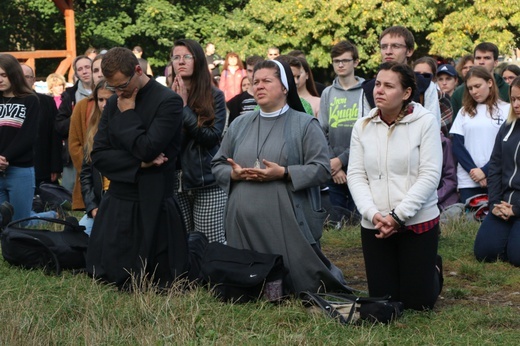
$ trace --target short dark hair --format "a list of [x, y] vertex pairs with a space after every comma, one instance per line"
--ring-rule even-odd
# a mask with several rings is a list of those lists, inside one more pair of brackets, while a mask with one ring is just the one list
[[399, 36], [403, 37], [408, 50], [414, 50], [415, 46], [415, 42], [414, 37], [411, 31], [406, 28], [402, 26], [393, 26], [384, 30], [381, 34], [379, 38], [379, 43], [380, 43], [384, 36], [388, 35], [393, 36]]
[[506, 71], [509, 71], [516, 75], [517, 77], [520, 76], [520, 67], [517, 65], [513, 64], [509, 64], [503, 69], [502, 74]]
[[300, 60], [296, 57], [287, 55], [281, 55], [277, 57], [276, 60], [285, 62], [291, 67], [295, 67], [300, 69], [302, 68], [302, 64]]
[[353, 60], [356, 61], [360, 58], [359, 57], [357, 47], [347, 40], [344, 40], [337, 43], [332, 47], [330, 55], [331, 55], [331, 59], [339, 56], [347, 52], [351, 52]]
[[121, 47], [114, 47], [109, 50], [104, 56], [102, 60], [101, 65], [102, 71], [105, 78], [114, 76], [117, 72], [121, 72], [124, 76], [130, 77], [134, 73], [136, 65], [139, 65], [139, 61], [132, 52], [132, 51], [127, 48]]
[[424, 56], [424, 57], [419, 58], [413, 62], [413, 67], [415, 68], [416, 65], [421, 64], [428, 64], [432, 72], [432, 77], [435, 77], [437, 72], [437, 61], [433, 58], [428, 56]]
[[257, 55], [253, 55], [246, 58], [245, 63], [246, 61], [246, 65], [254, 66], [259, 62], [265, 60], [263, 57]]
[[482, 42], [476, 46], [473, 52], [473, 55], [475, 55], [476, 51], [487, 52], [492, 52], [494, 60], [498, 60], [499, 52], [499, 51], [498, 47], [494, 44], [490, 42]]
[[141, 53], [143, 52], [143, 50], [141, 46], [135, 46], [133, 49], [133, 50], [138, 52]]
[[304, 52], [300, 50], [293, 50], [286, 54], [290, 56], [299, 57], [297, 58], [301, 57], [305, 58], [305, 56], [306, 56]]

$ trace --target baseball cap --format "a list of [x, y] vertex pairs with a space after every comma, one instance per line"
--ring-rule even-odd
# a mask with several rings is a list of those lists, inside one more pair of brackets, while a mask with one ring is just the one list
[[437, 70], [437, 76], [440, 74], [444, 73], [456, 78], [457, 74], [455, 69], [452, 65], [448, 64], [442, 64], [444, 65], [440, 65]]

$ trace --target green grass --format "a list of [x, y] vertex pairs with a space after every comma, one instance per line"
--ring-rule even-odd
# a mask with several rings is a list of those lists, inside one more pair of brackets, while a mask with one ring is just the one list
[[[122, 293], [109, 286], [98, 283], [86, 276], [65, 272], [61, 277], [45, 275], [42, 271], [30, 271], [12, 267], [0, 259], [0, 345], [268, 345], [518, 345], [520, 318], [520, 269], [505, 263], [478, 263], [473, 259], [472, 246], [478, 223], [455, 222], [443, 228], [439, 250], [444, 259], [445, 286], [435, 310], [427, 312], [406, 312], [401, 319], [389, 325], [374, 325], [344, 326], [322, 315], [309, 314], [296, 299], [278, 305], [262, 302], [240, 305], [219, 303], [202, 287], [187, 291], [179, 287], [158, 295], [152, 290], [130, 293]], [[348, 281], [356, 288], [366, 289], [358, 227], [349, 227], [339, 231], [327, 231], [324, 236], [323, 247], [328, 256], [345, 272]]]

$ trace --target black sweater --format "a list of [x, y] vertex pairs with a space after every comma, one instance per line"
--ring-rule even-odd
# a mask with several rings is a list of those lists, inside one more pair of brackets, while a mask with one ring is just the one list
[[39, 107], [39, 102], [38, 98], [35, 94], [31, 94], [24, 97], [18, 97], [8, 98], [1, 95], [0, 104], [0, 155], [5, 157], [10, 166], [21, 167], [29, 167], [33, 166], [33, 146], [37, 137], [38, 129]]

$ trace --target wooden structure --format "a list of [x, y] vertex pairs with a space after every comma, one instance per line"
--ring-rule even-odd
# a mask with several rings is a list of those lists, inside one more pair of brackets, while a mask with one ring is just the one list
[[55, 72], [65, 76], [69, 69], [69, 81], [72, 81], [73, 71], [70, 67], [76, 55], [75, 23], [73, 6], [74, 0], [53, 0], [55, 4], [63, 14], [65, 19], [66, 35], [66, 50], [44, 50], [26, 51], [4, 52], [12, 55], [34, 69], [35, 69], [35, 59], [44, 58], [63, 58]]

